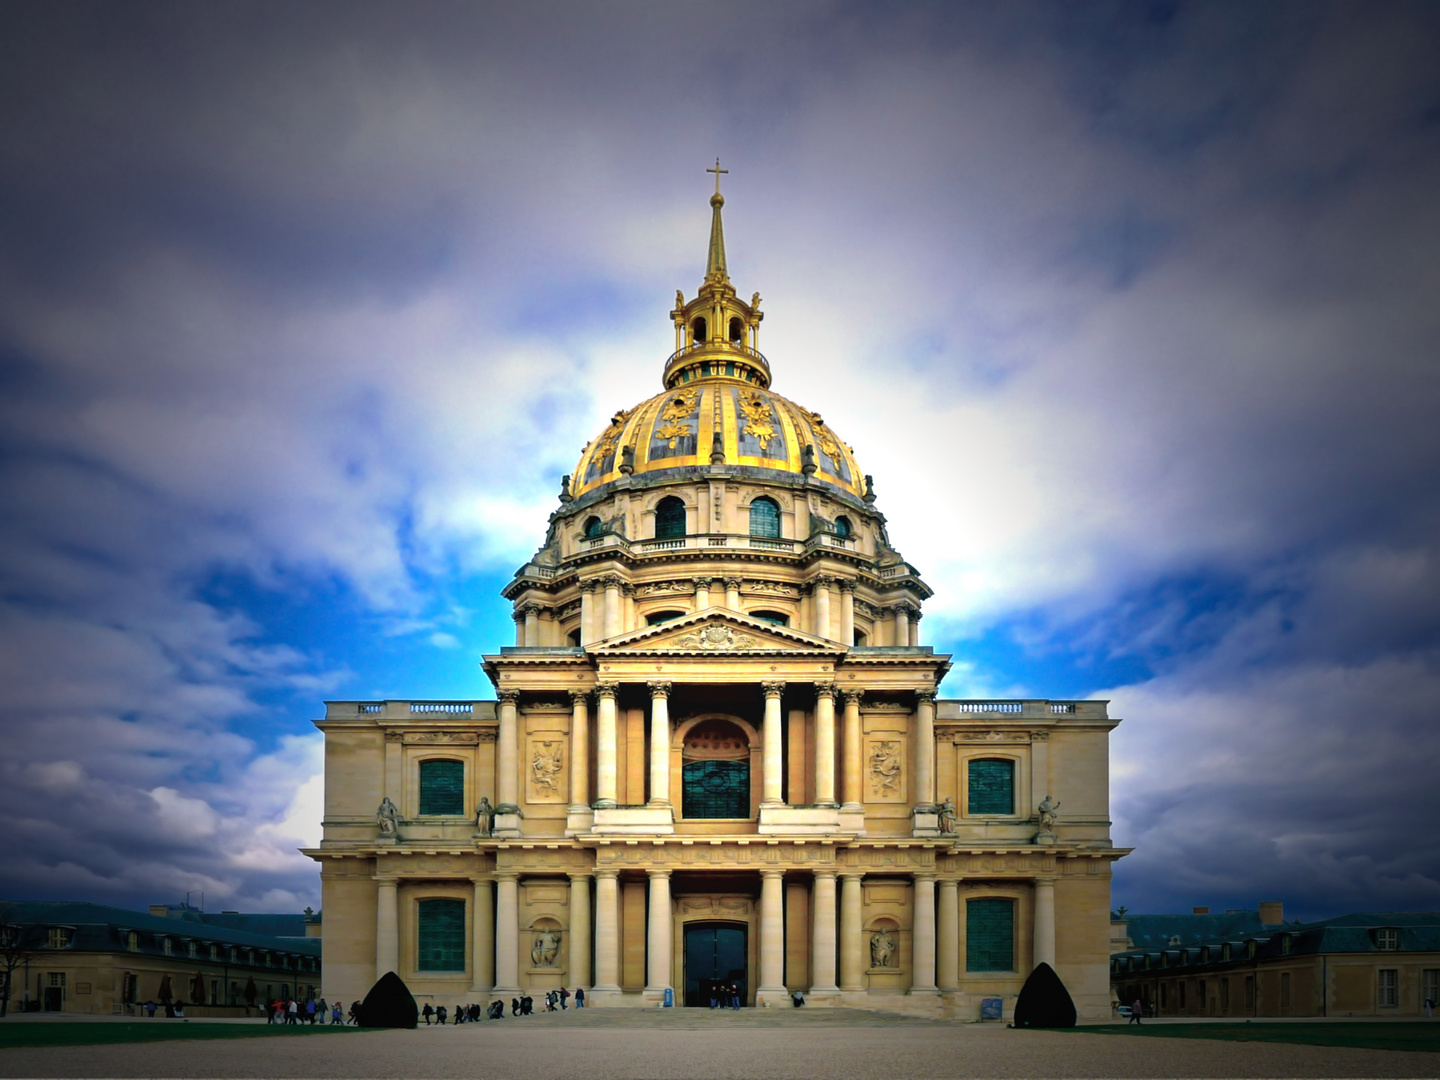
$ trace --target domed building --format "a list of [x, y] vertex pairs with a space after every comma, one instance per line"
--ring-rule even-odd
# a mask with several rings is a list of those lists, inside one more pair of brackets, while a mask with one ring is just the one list
[[544, 543], [503, 592], [513, 606], [517, 643], [484, 658], [497, 700], [327, 702], [325, 839], [310, 853], [323, 868], [325, 995], [355, 999], [386, 971], [398, 972], [419, 999], [450, 1004], [584, 987], [590, 1005], [705, 1004], [731, 986], [746, 1005], [864, 1004], [978, 1019], [986, 1001], [1007, 1011], [1036, 963], [1055, 967], [1084, 1018], [1108, 1016], [1109, 873], [1122, 851], [1109, 841], [1108, 734], [1116, 724], [1102, 701], [964, 701], [936, 699], [951, 658], [920, 643], [921, 609], [933, 591], [892, 545], [871, 479], [823, 416], [772, 391], [771, 365], [760, 350], [760, 295], [742, 300], [728, 277], [717, 170], [706, 274], [694, 299], [675, 295], [675, 350], [661, 366], [662, 393], [615, 415], [583, 448], [549, 521]]

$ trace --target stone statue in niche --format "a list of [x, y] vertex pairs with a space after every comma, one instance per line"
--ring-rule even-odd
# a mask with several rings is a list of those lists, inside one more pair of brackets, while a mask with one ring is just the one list
[[958, 816], [953, 798], [947, 796], [941, 805], [939, 813], [939, 826], [942, 834], [955, 834], [957, 830]]
[[560, 933], [555, 930], [547, 929], [539, 932], [536, 937], [531, 953], [532, 966], [539, 968], [555, 967], [560, 943]]
[[539, 743], [535, 745], [531, 764], [531, 776], [537, 790], [557, 795], [559, 791], [558, 785], [563, 762], [563, 747], [559, 741]]
[[871, 964], [872, 968], [890, 968], [898, 966], [896, 962], [896, 942], [894, 936], [888, 929], [880, 928], [871, 935], [870, 944]]
[[377, 810], [376, 816], [380, 837], [385, 838], [398, 839], [399, 814], [398, 809], [387, 794], [383, 799]]
[[1037, 809], [1041, 830], [1043, 832], [1053, 833], [1058, 817], [1057, 813], [1060, 803], [1047, 794]]
[[487, 797], [482, 796], [476, 810], [476, 835], [482, 837], [490, 837], [494, 814], [494, 810]]

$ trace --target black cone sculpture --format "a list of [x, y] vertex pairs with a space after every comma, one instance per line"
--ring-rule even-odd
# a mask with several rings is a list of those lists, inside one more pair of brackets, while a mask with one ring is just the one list
[[403, 980], [394, 971], [385, 973], [372, 987], [357, 1010], [357, 1018], [361, 1027], [405, 1028], [415, 1029], [418, 1024], [418, 1009], [415, 1001]]
[[1042, 962], [1035, 967], [1023, 986], [1014, 1010], [1014, 1028], [1062, 1028], [1076, 1026], [1077, 1014], [1073, 1001], [1060, 978], [1047, 963]]

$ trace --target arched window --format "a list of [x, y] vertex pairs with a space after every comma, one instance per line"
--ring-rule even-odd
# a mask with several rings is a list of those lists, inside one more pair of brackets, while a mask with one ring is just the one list
[[567, 636], [567, 640], [570, 647], [580, 647], [581, 643], [580, 636], [580, 631], [577, 629], [569, 632]]
[[737, 317], [733, 317], [729, 320], [728, 329], [728, 336], [730, 343], [739, 345], [743, 343], [744, 333], [744, 325], [742, 320]]
[[603, 531], [603, 521], [597, 516], [591, 516], [586, 521], [584, 527], [584, 535], [587, 539], [597, 537], [601, 535]]
[[788, 615], [784, 613], [775, 611], [766, 610], [749, 612], [750, 617], [783, 626], [790, 626], [790, 619]]
[[657, 625], [675, 619], [686, 613], [676, 610], [665, 610], [667, 611], [653, 612], [646, 615], [647, 625]]
[[835, 533], [839, 538], [848, 539], [853, 536], [853, 528], [850, 520], [846, 516], [840, 515], [835, 520]]
[[460, 899], [425, 899], [418, 902], [417, 969], [421, 971], [465, 972], [466, 928], [465, 900]]
[[696, 344], [702, 344], [706, 342], [708, 333], [707, 320], [703, 317], [697, 317], [692, 324], [693, 339]]
[[655, 539], [683, 538], [686, 534], [686, 510], [684, 502], [678, 497], [670, 496], [661, 500], [656, 508], [655, 523]]
[[1014, 761], [1009, 759], [972, 759], [968, 764], [968, 788], [967, 811], [969, 815], [983, 815], [990, 814], [1009, 815], [1014, 813]]
[[420, 799], [419, 814], [424, 815], [464, 815], [464, 762], [456, 760], [441, 759], [421, 761], [420, 766]]
[[772, 499], [762, 496], [751, 501], [749, 511], [750, 535], [755, 537], [780, 538], [780, 512], [778, 504]]

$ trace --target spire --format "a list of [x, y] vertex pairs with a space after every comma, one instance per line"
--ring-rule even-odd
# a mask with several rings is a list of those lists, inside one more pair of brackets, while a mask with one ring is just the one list
[[726, 264], [721, 210], [725, 202], [720, 192], [720, 175], [728, 174], [728, 170], [720, 168], [720, 163], [717, 157], [715, 168], [705, 170], [715, 174], [716, 190], [710, 201], [713, 212], [705, 278], [706, 282], [728, 282], [728, 272]]

